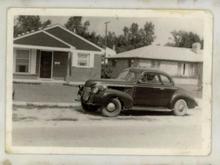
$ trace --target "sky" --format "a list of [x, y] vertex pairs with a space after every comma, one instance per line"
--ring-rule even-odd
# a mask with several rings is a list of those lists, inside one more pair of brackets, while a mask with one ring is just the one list
[[[155, 26], [155, 32], [156, 38], [154, 42], [155, 44], [159, 44], [163, 45], [168, 42], [170, 41], [171, 33], [174, 30], [182, 30], [190, 32], [190, 31], [196, 33], [202, 38], [203, 38], [203, 20], [201, 19], [189, 18], [181, 17], [183, 18], [152, 18], [154, 17], [149, 18], [145, 18], [129, 17], [130, 18], [122, 17], [83, 17], [83, 22], [87, 20], [91, 23], [88, 30], [91, 32], [93, 31], [99, 34], [104, 35], [105, 33], [105, 22], [107, 21], [111, 22], [108, 25], [108, 31], [111, 31], [116, 33], [116, 35], [124, 33], [123, 32], [123, 27], [126, 26], [130, 27], [131, 23], [136, 23], [140, 26], [138, 27], [143, 27], [146, 22], [148, 21], [152, 22]], [[43, 21], [49, 19], [52, 21], [52, 24], [59, 24], [64, 25], [67, 21], [69, 17], [66, 17], [44, 16], [40, 18], [43, 20]]]

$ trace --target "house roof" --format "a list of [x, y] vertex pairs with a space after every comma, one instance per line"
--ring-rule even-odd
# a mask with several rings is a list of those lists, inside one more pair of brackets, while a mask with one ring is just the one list
[[46, 30], [46, 31], [51, 34], [59, 38], [69, 44], [76, 48], [76, 49], [83, 50], [99, 51], [103, 49], [101, 48], [100, 48], [94, 44], [74, 33], [60, 26], [56, 26], [54, 27]]
[[76, 34], [63, 27], [60, 25], [55, 25], [30, 33], [26, 34], [22, 36], [15, 38], [14, 41], [15, 44], [24, 45], [40, 46], [53, 47], [68, 48], [73, 47], [78, 50], [98, 51], [103, 51], [103, 49], [95, 44]]
[[151, 45], [147, 46], [135, 49], [117, 54], [107, 58], [112, 59], [118, 59], [131, 58], [150, 59], [167, 60], [172, 61], [177, 61], [196, 62], [201, 62], [203, 61], [202, 52], [198, 53], [193, 52], [191, 49], [187, 48], [182, 48], [163, 46], [162, 46]]
[[40, 31], [31, 35], [28, 35], [24, 37], [20, 38], [14, 40], [14, 44], [24, 45], [39, 46], [52, 47], [65, 48], [69, 48], [71, 47], [66, 44], [52, 37], [46, 33], [42, 31]]

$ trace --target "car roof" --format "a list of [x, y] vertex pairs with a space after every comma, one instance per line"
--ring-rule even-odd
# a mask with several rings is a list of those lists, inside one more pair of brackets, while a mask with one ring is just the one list
[[141, 67], [131, 67], [129, 68], [124, 69], [127, 70], [135, 72], [146, 72], [144, 71], [149, 72], [164, 74], [169, 76], [169, 74], [167, 74], [167, 73], [157, 69], [152, 69]]

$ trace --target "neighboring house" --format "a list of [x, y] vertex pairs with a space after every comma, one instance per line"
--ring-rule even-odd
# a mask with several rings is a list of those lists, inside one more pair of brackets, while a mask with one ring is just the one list
[[104, 65], [104, 59], [106, 64], [108, 63], [108, 57], [112, 57], [112, 56], [116, 55], [116, 51], [115, 50], [108, 47], [107, 46], [104, 50], [103, 58], [102, 62]]
[[14, 64], [13, 77], [15, 79], [39, 79], [54, 80], [77, 81], [84, 81], [90, 78], [100, 78], [101, 74], [101, 59], [104, 52], [103, 49], [89, 41], [78, 35], [59, 25], [55, 25], [40, 30], [25, 34], [14, 39], [14, 53], [13, 60], [14, 58], [13, 66]]
[[108, 47], [106, 49], [106, 58], [111, 57], [115, 55], [116, 55], [116, 50], [115, 52], [114, 48], [112, 49]]
[[153, 68], [161, 70], [166, 72], [172, 76], [177, 84], [187, 84], [202, 85], [202, 67], [203, 63], [202, 52], [198, 43], [195, 43], [192, 49], [186, 48], [182, 48], [163, 46], [157, 46], [151, 45], [139, 48], [124, 52], [108, 57], [109, 62], [112, 67], [112, 77], [116, 77], [122, 70], [128, 67], [133, 67], [131, 66], [140, 67]]

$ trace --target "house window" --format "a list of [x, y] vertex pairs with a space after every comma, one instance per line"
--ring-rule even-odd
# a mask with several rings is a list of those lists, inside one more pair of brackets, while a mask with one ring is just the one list
[[152, 60], [151, 67], [154, 68], [159, 68], [160, 66], [160, 61]]
[[87, 67], [90, 65], [90, 54], [88, 53], [78, 53], [78, 66], [82, 66]]
[[25, 50], [19, 49], [17, 50], [16, 51], [16, 72], [19, 73], [29, 73], [30, 57], [30, 50], [24, 49]]
[[112, 66], [115, 67], [116, 67], [116, 60], [112, 60]]
[[186, 73], [186, 64], [184, 62], [183, 67], [183, 73], [181, 74], [185, 75]]

